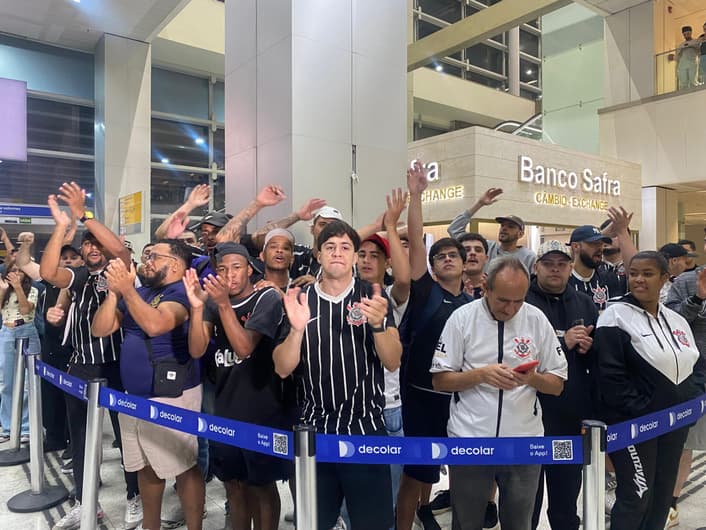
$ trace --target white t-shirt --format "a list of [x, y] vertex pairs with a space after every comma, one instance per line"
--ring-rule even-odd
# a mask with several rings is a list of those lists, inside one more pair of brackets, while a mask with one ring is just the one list
[[[457, 309], [448, 320], [442, 333], [430, 369], [431, 373], [467, 371], [499, 362], [499, 343], [502, 343], [501, 362], [513, 367], [518, 366], [532, 360], [538, 360], [537, 372], [554, 374], [563, 380], [567, 380], [567, 361], [550, 322], [538, 308], [525, 302], [513, 318], [504, 322], [496, 321], [490, 312], [485, 299], [478, 299]], [[502, 401], [500, 397], [501, 390], [488, 384], [481, 384], [458, 393], [458, 399], [451, 399], [450, 414], [447, 429], [449, 437], [497, 437], [542, 436], [544, 432], [539, 401], [536, 397], [536, 389], [526, 384], [508, 391], [502, 391]]]
[[[399, 372], [399, 368], [392, 372], [385, 369], [384, 371], [385, 391], [384, 389], [385, 399], [385, 409], [391, 409], [401, 406]], [[391, 294], [392, 285], [385, 287], [385, 291], [388, 296], [389, 301], [392, 305], [396, 326], [399, 326], [401, 322], [409, 301], [409, 295], [405, 302], [398, 305]]]

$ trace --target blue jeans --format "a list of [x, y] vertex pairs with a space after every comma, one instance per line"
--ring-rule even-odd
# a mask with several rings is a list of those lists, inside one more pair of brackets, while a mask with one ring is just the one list
[[[383, 413], [385, 425], [388, 435], [394, 437], [404, 437], [402, 418], [402, 408], [401, 407], [389, 408], [384, 409]], [[398, 464], [391, 464], [390, 467], [391, 473], [392, 493], [393, 503], [396, 502], [403, 466]]]
[[[3, 326], [0, 330], [0, 365], [3, 380], [0, 392], [0, 422], [2, 426], [3, 433], [9, 433], [11, 424], [12, 408], [12, 393], [13, 393], [16, 357], [16, 350], [15, 339], [25, 337], [29, 339], [27, 351], [33, 353], [39, 353], [41, 349], [37, 330], [32, 322], [15, 328], [10, 328]], [[27, 371], [25, 371], [25, 383], [24, 387], [21, 426], [21, 434], [29, 434]]]

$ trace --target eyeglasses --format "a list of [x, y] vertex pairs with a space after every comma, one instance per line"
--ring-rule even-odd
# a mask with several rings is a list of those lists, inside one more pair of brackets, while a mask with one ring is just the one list
[[150, 252], [150, 254], [149, 255], [145, 257], [145, 261], [154, 261], [158, 258], [164, 258], [177, 260], [175, 259], [178, 259], [172, 256], [158, 253], [154, 252]]
[[445, 261], [447, 258], [452, 260], [456, 259], [460, 259], [460, 255], [459, 253], [455, 251], [450, 251], [452, 252], [440, 253], [439, 253], [433, 256], [433, 261], [438, 262]]

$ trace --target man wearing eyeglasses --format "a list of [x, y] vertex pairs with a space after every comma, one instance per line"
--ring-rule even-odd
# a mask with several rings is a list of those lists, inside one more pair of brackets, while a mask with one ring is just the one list
[[[427, 267], [427, 257], [423, 237], [423, 226], [421, 197], [428, 184], [424, 169], [418, 164], [408, 171], [407, 183], [410, 195], [408, 219], [409, 254], [412, 281], [410, 290], [409, 305], [400, 331], [404, 348], [400, 378], [401, 383], [403, 427], [406, 436], [435, 437], [445, 437], [449, 410], [450, 393], [434, 391], [430, 371], [432, 358], [445, 323], [455, 309], [471, 301], [472, 297], [464, 292], [462, 280], [466, 255], [464, 246], [453, 238], [443, 238], [433, 244], [428, 257], [431, 273]], [[414, 521], [415, 511], [425, 530], [440, 529], [431, 511], [429, 500], [432, 485], [439, 480], [439, 466], [405, 465], [403, 471], [397, 502], [397, 529], [410, 530]]]

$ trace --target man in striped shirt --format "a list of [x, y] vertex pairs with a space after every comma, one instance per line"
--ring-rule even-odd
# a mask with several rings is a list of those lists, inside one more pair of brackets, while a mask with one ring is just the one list
[[[353, 276], [353, 266], [361, 240], [354, 229], [343, 221], [333, 221], [323, 228], [317, 240], [317, 249], [321, 267], [320, 279], [304, 292], [297, 288], [290, 288], [284, 298], [288, 322], [273, 355], [276, 371], [283, 379], [293, 373], [299, 377], [303, 386], [301, 421], [315, 426], [318, 432], [330, 434], [385, 436], [386, 432], [383, 418], [384, 398], [384, 367], [393, 372], [399, 365], [402, 349], [389, 302], [378, 284], [372, 285]], [[318, 520], [321, 528], [330, 528], [336, 523], [344, 497], [353, 528], [388, 529], [393, 525], [390, 473], [389, 466], [365, 464], [327, 464], [317, 465], [318, 499]]]
[[[40, 265], [40, 274], [43, 279], [58, 288], [68, 288], [72, 297], [71, 307], [66, 311], [58, 306], [53, 313], [60, 319], [52, 323], [57, 324], [67, 316], [68, 342], [73, 347], [67, 372], [80, 379], [85, 380], [102, 377], [107, 379], [109, 387], [119, 390], [123, 390], [118, 362], [122, 337], [120, 330], [104, 338], [94, 337], [91, 331], [91, 322], [101, 303], [108, 296], [108, 286], [103, 270], [107, 263], [107, 255], [121, 258], [129, 266], [130, 254], [118, 237], [100, 222], [85, 215], [85, 192], [75, 182], [61, 185], [58, 199], [70, 206], [72, 215], [80, 220], [88, 230], [83, 236], [80, 249], [85, 265], [77, 268], [64, 268], [59, 265], [61, 249], [65, 233], [70, 224], [69, 216], [59, 208], [56, 195], [49, 195], [48, 203], [56, 224], [51, 237], [45, 248]], [[76, 491], [76, 503], [71, 511], [54, 526], [55, 530], [79, 529], [83, 479], [83, 467], [87, 410], [85, 401], [66, 395], [67, 411], [73, 454], [73, 466]], [[141, 520], [141, 512], [136, 473], [125, 473], [128, 492], [128, 508], [126, 518], [129, 527], [135, 527]], [[119, 431], [116, 414], [111, 413], [114, 429], [119, 441]]]

